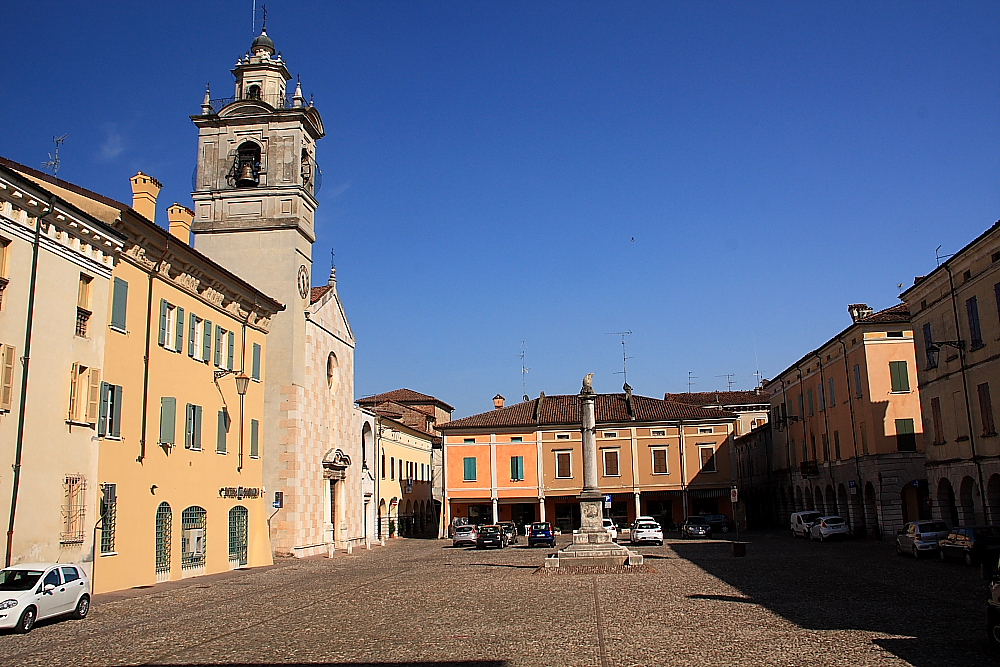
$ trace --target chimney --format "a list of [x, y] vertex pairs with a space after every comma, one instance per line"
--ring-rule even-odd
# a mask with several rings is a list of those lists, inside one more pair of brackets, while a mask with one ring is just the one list
[[499, 409], [504, 407], [505, 403], [505, 398], [501, 394], [497, 394], [493, 399], [495, 409]]
[[145, 174], [140, 171], [130, 179], [133, 193], [133, 202], [132, 207], [135, 211], [149, 220], [155, 223], [155, 214], [157, 197], [163, 185], [152, 177]]
[[194, 213], [192, 210], [178, 203], [175, 203], [167, 209], [170, 233], [190, 245], [191, 229]]
[[873, 314], [873, 309], [866, 304], [862, 303], [863, 304], [852, 304], [848, 305], [848, 310], [852, 318], [852, 321], [856, 323], [861, 320]]

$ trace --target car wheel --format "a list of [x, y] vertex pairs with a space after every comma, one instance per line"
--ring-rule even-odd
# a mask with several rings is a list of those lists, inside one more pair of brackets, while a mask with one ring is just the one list
[[86, 594], [81, 597], [72, 613], [71, 618], [78, 620], [82, 620], [86, 618], [89, 612], [90, 606], [90, 597]]
[[967, 566], [971, 566], [974, 564], [974, 560], [972, 556], [971, 552], [966, 552], [964, 556], [964, 561]]
[[27, 634], [34, 626], [36, 618], [36, 611], [34, 607], [28, 607], [22, 614], [14, 631], [21, 634]]
[[726, 533], [730, 532], [728, 531], [730, 530], [728, 525], [723, 525], [721, 528], [721, 532]]

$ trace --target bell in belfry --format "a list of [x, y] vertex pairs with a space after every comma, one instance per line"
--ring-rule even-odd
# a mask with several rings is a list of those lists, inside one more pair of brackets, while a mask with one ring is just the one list
[[236, 187], [254, 187], [258, 184], [258, 180], [254, 172], [253, 164], [249, 161], [244, 161], [240, 166], [236, 181]]

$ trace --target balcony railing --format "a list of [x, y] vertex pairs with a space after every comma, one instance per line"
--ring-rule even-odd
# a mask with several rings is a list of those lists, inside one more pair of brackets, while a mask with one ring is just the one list
[[292, 108], [294, 104], [293, 98], [282, 95], [266, 95], [262, 94], [255, 97], [250, 97], [246, 96], [240, 97], [235, 96], [226, 98], [212, 99], [210, 102], [212, 109], [212, 113], [217, 114], [225, 107], [234, 102], [240, 100], [253, 100], [263, 102], [276, 109]]

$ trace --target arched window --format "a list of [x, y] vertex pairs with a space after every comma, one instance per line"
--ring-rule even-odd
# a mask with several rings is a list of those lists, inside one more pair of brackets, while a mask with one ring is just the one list
[[252, 85], [247, 88], [246, 95], [246, 99], [257, 100], [261, 100], [261, 89], [259, 85]]
[[155, 520], [155, 569], [157, 582], [170, 580], [171, 560], [172, 524], [172, 511], [169, 503], [163, 502], [157, 508]]
[[335, 353], [331, 351], [328, 356], [327, 365], [327, 377], [328, 383], [331, 393], [336, 392], [339, 385], [339, 361]]
[[182, 570], [193, 570], [205, 568], [205, 558], [207, 537], [207, 514], [205, 509], [197, 506], [191, 506], [182, 511]]
[[261, 165], [261, 150], [259, 145], [251, 141], [246, 141], [238, 147], [234, 161], [227, 178], [230, 184], [238, 188], [255, 187], [259, 184], [259, 176]]
[[231, 570], [241, 567], [245, 567], [248, 563], [248, 527], [249, 519], [247, 507], [235, 506], [229, 512], [229, 558]]

